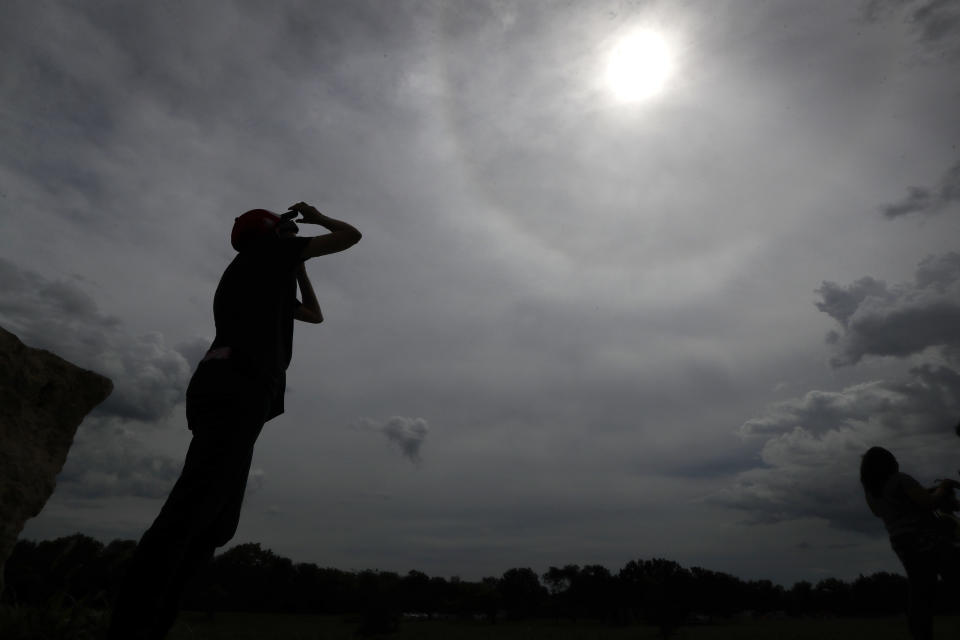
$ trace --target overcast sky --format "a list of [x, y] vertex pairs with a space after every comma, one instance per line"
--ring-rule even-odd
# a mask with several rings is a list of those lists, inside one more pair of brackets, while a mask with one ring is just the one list
[[[234, 217], [255, 206], [281, 211], [300, 199], [357, 226], [365, 236], [354, 249], [307, 263], [327, 321], [297, 325], [285, 415], [267, 424], [259, 440], [237, 542], [256, 541], [289, 558], [345, 569], [377, 568], [475, 579], [516, 567], [598, 563], [616, 570], [631, 559], [656, 557], [782, 583], [900, 569], [879, 521], [868, 512], [857, 479], [860, 454], [870, 445], [886, 445], [921, 483], [957, 475], [960, 441], [952, 430], [960, 415], [960, 7], [946, 0], [850, 2], [430, 1], [73, 3], [13, 0], [0, 23], [0, 324], [26, 341], [112, 377], [116, 392], [81, 427], [53, 498], [22, 534], [38, 540], [80, 531], [101, 539], [140, 538], [176, 477], [188, 442], [182, 397], [192, 371], [213, 336], [212, 295], [233, 254], [228, 237]], [[663, 38], [671, 70], [658, 92], [627, 100], [606, 74], [614, 50], [644, 29]]]

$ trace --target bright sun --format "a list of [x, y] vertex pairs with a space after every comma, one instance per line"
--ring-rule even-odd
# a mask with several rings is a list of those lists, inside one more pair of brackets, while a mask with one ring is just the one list
[[652, 97], [662, 90], [673, 70], [673, 60], [668, 44], [662, 36], [652, 31], [640, 31], [626, 37], [615, 46], [610, 55], [608, 62], [606, 79], [611, 89], [621, 101], [637, 101]]

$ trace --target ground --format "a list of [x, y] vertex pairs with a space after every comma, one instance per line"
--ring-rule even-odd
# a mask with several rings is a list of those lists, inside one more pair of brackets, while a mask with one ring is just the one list
[[[212, 620], [203, 614], [187, 612], [181, 614], [170, 640], [256, 640], [269, 638], [273, 640], [355, 640], [358, 621], [340, 617], [316, 616], [237, 614], [216, 614]], [[496, 623], [445, 621], [402, 621], [398, 633], [380, 637], [398, 640], [497, 640], [508, 639], [577, 640], [654, 640], [661, 637], [658, 629], [650, 626], [611, 627], [594, 623], [572, 623], [545, 621]], [[904, 640], [909, 637], [905, 618], [897, 617], [873, 619], [800, 619], [745, 621], [682, 628], [672, 637], [677, 640], [724, 640], [728, 638], [740, 640], [855, 640], [860, 637], [875, 640]], [[960, 617], [937, 618], [935, 638], [946, 640], [960, 637]]]

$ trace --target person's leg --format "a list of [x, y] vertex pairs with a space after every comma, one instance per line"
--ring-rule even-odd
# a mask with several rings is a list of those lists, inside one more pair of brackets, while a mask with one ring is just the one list
[[160, 601], [156, 615], [155, 627], [159, 638], [164, 637], [174, 625], [180, 609], [183, 594], [190, 581], [213, 557], [216, 545], [210, 538], [205, 536], [194, 541], [183, 555], [179, 568], [172, 578]]
[[261, 395], [239, 386], [245, 395], [237, 395], [238, 387], [233, 386], [230, 394], [211, 394], [199, 400], [188, 399], [188, 421], [194, 433], [181, 474], [155, 521], [141, 539], [130, 565], [124, 585], [115, 606], [108, 639], [147, 637], [162, 637], [175, 618], [181, 594], [188, 580], [212, 556], [212, 549], [220, 543], [212, 531], [222, 522], [225, 512], [234, 508], [238, 491], [242, 494], [255, 440], [262, 426], [266, 405]]
[[908, 616], [909, 626], [912, 636], [916, 640], [932, 640], [933, 634], [933, 607], [937, 578], [937, 569], [929, 553], [914, 552], [898, 553], [906, 571], [909, 584]]
[[227, 463], [228, 451], [222, 447], [208, 434], [194, 434], [180, 476], [156, 519], [140, 540], [131, 560], [123, 586], [115, 605], [109, 638], [124, 638], [138, 629], [154, 627], [156, 616], [195, 538], [213, 522], [220, 510], [224, 488], [222, 468]]
[[247, 434], [246, 438], [250, 441], [250, 446], [244, 451], [238, 448], [235, 454], [236, 465], [224, 470], [227, 477], [228, 489], [224, 491], [219, 513], [202, 534], [193, 540], [181, 559], [180, 566], [168, 585], [159, 606], [157, 617], [157, 628], [165, 635], [173, 625], [179, 610], [183, 594], [190, 581], [212, 558], [217, 547], [225, 545], [234, 535], [239, 523], [239, 518], [253, 454], [253, 442], [261, 430], [257, 427], [254, 433]]

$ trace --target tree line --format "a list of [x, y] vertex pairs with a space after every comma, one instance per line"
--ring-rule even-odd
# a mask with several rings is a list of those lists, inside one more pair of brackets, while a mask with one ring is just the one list
[[[401, 617], [457, 617], [487, 620], [533, 618], [604, 621], [613, 624], [651, 623], [666, 629], [683, 624], [711, 621], [740, 615], [811, 616], [889, 616], [904, 612], [907, 601], [907, 581], [902, 575], [880, 572], [848, 582], [830, 577], [813, 584], [802, 580], [787, 588], [767, 580], [748, 580], [698, 567], [686, 568], [673, 561], [659, 558], [631, 561], [615, 573], [600, 565], [551, 567], [539, 576], [532, 568], [511, 568], [499, 576], [472, 581], [431, 576], [414, 569], [405, 574], [379, 570], [347, 571], [292, 561], [254, 543], [237, 545], [216, 556], [187, 592], [183, 608], [201, 611], [237, 611], [275, 613], [358, 614], [364, 623], [380, 631], [393, 627]], [[65, 597], [95, 608], [108, 608], [117, 591], [136, 542], [118, 539], [106, 545], [85, 535], [77, 534], [48, 541], [19, 540], [6, 564], [4, 602], [38, 606], [56, 597]], [[959, 606], [946, 600], [939, 605], [942, 612], [958, 612]]]

